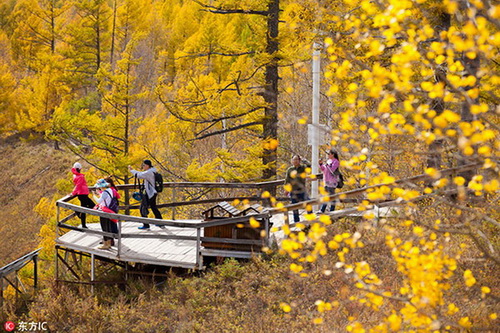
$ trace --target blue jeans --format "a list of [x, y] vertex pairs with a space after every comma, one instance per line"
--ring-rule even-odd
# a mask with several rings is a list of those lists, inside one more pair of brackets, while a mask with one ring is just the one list
[[[292, 204], [308, 200], [309, 199], [306, 193], [304, 192], [301, 192], [297, 193], [291, 193], [291, 202]], [[293, 213], [294, 218], [294, 222], [296, 223], [300, 221], [299, 211], [298, 210], [294, 210]], [[312, 213], [312, 211], [308, 211], [308, 213]]]
[[[325, 190], [327, 191], [329, 195], [334, 195], [335, 193], [335, 187], [331, 187], [325, 186]], [[327, 207], [327, 203], [323, 203], [320, 209], [322, 213], [324, 213]], [[335, 209], [335, 201], [332, 201], [330, 204], [330, 211], [334, 211]]]

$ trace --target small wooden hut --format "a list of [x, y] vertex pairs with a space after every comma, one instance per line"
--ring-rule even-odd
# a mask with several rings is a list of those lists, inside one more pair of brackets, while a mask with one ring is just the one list
[[[264, 230], [264, 225], [263, 221], [259, 221], [261, 226], [257, 228], [252, 228], [248, 222], [244, 223], [243, 222], [233, 223], [223, 225], [207, 227], [204, 230], [204, 238], [211, 238], [232, 239], [245, 240], [261, 240], [261, 231]], [[261, 210], [260, 205], [256, 204], [249, 207], [242, 211], [239, 210], [227, 202], [222, 202], [202, 212], [205, 221], [210, 221], [248, 215], [260, 214]], [[261, 251], [261, 245], [249, 244], [234, 244], [210, 241], [205, 241], [201, 243], [205, 248], [216, 249], [236, 250], [243, 251]]]

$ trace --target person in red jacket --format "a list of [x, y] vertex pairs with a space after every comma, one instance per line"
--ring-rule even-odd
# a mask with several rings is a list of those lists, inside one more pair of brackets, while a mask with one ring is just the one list
[[[89, 191], [87, 183], [84, 174], [81, 173], [82, 166], [79, 162], [75, 162], [71, 170], [73, 174], [73, 182], [75, 186], [71, 194], [72, 195], [77, 196], [80, 202], [82, 207], [88, 208], [92, 208], [96, 205], [89, 197]], [[86, 214], [82, 213], [77, 213], [77, 215], [81, 220], [82, 228], [87, 228], [86, 223]]]

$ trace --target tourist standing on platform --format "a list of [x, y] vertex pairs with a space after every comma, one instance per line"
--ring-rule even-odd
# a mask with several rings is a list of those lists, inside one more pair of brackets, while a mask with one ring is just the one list
[[[286, 171], [285, 185], [289, 185], [291, 192], [285, 194], [290, 195], [292, 204], [308, 200], [309, 198], [307, 194], [306, 185], [306, 180], [307, 176], [306, 169], [312, 165], [308, 161], [304, 160], [298, 155], [294, 155], [291, 160], [292, 166], [288, 168], [287, 173]], [[299, 222], [300, 220], [299, 214], [298, 210], [294, 210], [293, 213], [295, 223]], [[312, 213], [310, 210], [308, 213]]]
[[[331, 149], [327, 151], [328, 158], [325, 164], [321, 158], [319, 161], [319, 165], [322, 171], [323, 175], [324, 187], [330, 196], [335, 194], [335, 190], [339, 182], [339, 176], [336, 172], [340, 165], [338, 153]], [[320, 209], [320, 213], [324, 213], [327, 207], [327, 203], [323, 203]], [[335, 203], [333, 200], [330, 205], [330, 211], [335, 211]]]
[[[85, 177], [85, 175], [81, 173], [82, 167], [80, 163], [76, 162], [71, 170], [73, 174], [73, 182], [75, 186], [71, 194], [72, 196], [77, 196], [80, 202], [82, 207], [88, 208], [92, 208], [96, 205], [89, 197], [89, 191], [87, 183]], [[80, 218], [81, 222], [82, 228], [87, 228], [86, 223], [86, 214], [77, 212], [77, 216]]]
[[[104, 179], [99, 179], [95, 186], [99, 192], [100, 196], [96, 198], [97, 202], [97, 209], [107, 213], [118, 213], [118, 203], [117, 199], [114, 195], [114, 191], [110, 187], [112, 186]], [[100, 217], [100, 221], [101, 227], [104, 232], [108, 232], [116, 234], [118, 233], [117, 220], [113, 220], [105, 217]], [[98, 248], [101, 249], [107, 249], [111, 248], [114, 244], [114, 240], [112, 237], [104, 236], [103, 245]]]
[[[156, 219], [162, 219], [162, 216], [159, 210], [158, 210], [156, 201], [157, 197], [157, 192], [155, 188], [155, 175], [156, 169], [152, 166], [152, 162], [147, 159], [143, 161], [142, 166], [143, 171], [136, 171], [129, 165], [129, 169], [132, 174], [139, 179], [143, 179], [144, 181], [143, 186], [141, 190], [142, 197], [140, 211], [142, 217], [148, 217], [149, 212], [148, 208], [152, 208], [151, 209]], [[143, 226], [137, 228], [142, 230], [151, 228], [149, 224], [144, 223]], [[158, 227], [162, 228], [165, 226], [160, 226]]]

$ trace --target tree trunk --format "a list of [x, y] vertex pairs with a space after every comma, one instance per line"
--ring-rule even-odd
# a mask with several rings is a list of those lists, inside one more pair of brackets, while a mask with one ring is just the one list
[[[278, 37], [279, 13], [279, 0], [270, 0], [268, 7], [267, 26], [267, 40], [266, 51], [271, 57], [271, 61], [266, 65], [265, 74], [265, 88], [263, 96], [266, 103], [264, 120], [263, 125], [263, 134], [264, 140], [277, 139], [278, 121], [278, 113], [277, 109], [278, 103], [278, 59], [276, 55], [279, 46]], [[274, 149], [264, 149], [263, 156], [263, 163], [268, 167], [264, 170], [263, 179], [275, 179], [277, 172], [276, 166], [277, 158], [277, 151]]]
[[[442, 169], [442, 153], [444, 141], [442, 140], [436, 140], [429, 145], [429, 149], [427, 163], [427, 167], [437, 169]], [[440, 39], [440, 33], [443, 31], [447, 31], [451, 26], [451, 15], [447, 13], [442, 12], [435, 15], [435, 34], [438, 39]], [[444, 111], [445, 107], [445, 103], [442, 98], [436, 98], [431, 101], [431, 108], [436, 111], [436, 115], [440, 115]], [[436, 70], [435, 76], [436, 78], [436, 83], [443, 82], [446, 76], [447, 70], [445, 63], [441, 64]]]
[[113, 14], [112, 27], [111, 42], [110, 59], [110, 63], [113, 69], [114, 67], [114, 56], [115, 42], [116, 26], [117, 6], [117, 1], [115, 0], [113, 3]]
[[[479, 83], [479, 78], [477, 77], [477, 73], [480, 66], [480, 59], [478, 55], [473, 59], [468, 58], [464, 53], [461, 60], [466, 72], [466, 76], [470, 75], [476, 77], [476, 82], [474, 86], [468, 86], [463, 88], [467, 91], [478, 87]], [[465, 99], [462, 104], [461, 113], [461, 117], [462, 121], [467, 122], [472, 122], [474, 118], [471, 112], [471, 104]], [[461, 151], [458, 158], [458, 166], [466, 165], [471, 162], [466, 155], [465, 155]], [[474, 174], [474, 170], [470, 170], [459, 173], [459, 175], [465, 179], [467, 184], [472, 178]], [[479, 98], [478, 98], [472, 100], [473, 104], [479, 104]]]

